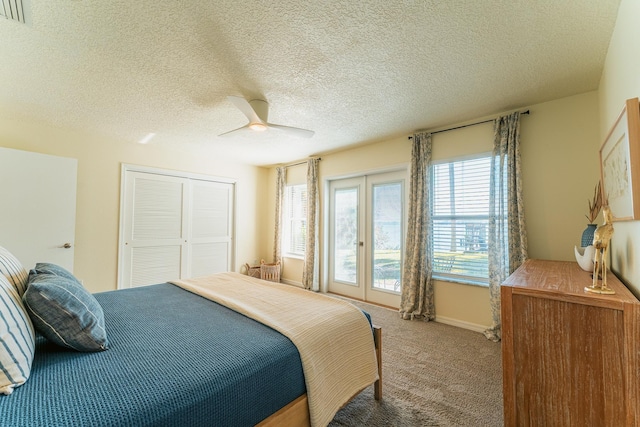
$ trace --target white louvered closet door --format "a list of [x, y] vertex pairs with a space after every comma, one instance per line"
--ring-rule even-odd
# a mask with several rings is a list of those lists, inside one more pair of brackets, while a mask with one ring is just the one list
[[233, 186], [227, 183], [191, 180], [191, 223], [189, 243], [190, 260], [188, 273], [190, 277], [196, 277], [214, 273], [231, 271], [232, 229], [232, 216]]
[[125, 288], [160, 283], [173, 279], [182, 278], [187, 266], [187, 232], [188, 222], [185, 213], [188, 188], [188, 179], [138, 172], [128, 172], [126, 180], [123, 213], [124, 239], [120, 245], [121, 257], [120, 286]]
[[121, 212], [121, 228], [119, 268], [119, 289], [161, 283], [174, 279], [195, 277], [231, 270], [233, 249], [233, 217], [234, 183], [221, 182], [126, 170], [123, 175], [123, 192]]

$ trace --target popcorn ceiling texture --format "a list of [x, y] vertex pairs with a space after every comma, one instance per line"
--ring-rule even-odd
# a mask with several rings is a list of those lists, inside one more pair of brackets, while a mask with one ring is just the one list
[[[215, 144], [228, 156], [263, 165], [287, 162], [357, 144], [407, 135], [419, 129], [435, 128], [588, 91], [598, 87], [620, 0], [533, 1], [511, 0], [441, 0], [368, 1], [334, 0], [321, 2], [291, 1], [173, 1], [29, 0], [27, 25], [0, 19], [0, 109], [12, 110], [68, 127], [89, 130], [127, 141], [138, 141], [150, 132], [156, 133], [153, 144]], [[311, 140], [290, 138], [276, 132], [218, 139], [217, 135], [246, 124], [246, 119], [225, 97], [232, 95], [264, 99], [270, 103], [269, 122], [310, 129], [317, 133]]]

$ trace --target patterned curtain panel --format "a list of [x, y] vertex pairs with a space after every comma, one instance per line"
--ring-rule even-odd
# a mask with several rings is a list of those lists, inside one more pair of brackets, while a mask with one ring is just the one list
[[307, 231], [305, 243], [305, 260], [302, 281], [304, 288], [319, 292], [319, 272], [318, 249], [318, 229], [319, 207], [319, 196], [318, 169], [319, 159], [310, 159], [307, 163]]
[[432, 246], [430, 240], [430, 206], [429, 198], [430, 178], [429, 167], [431, 160], [432, 145], [430, 133], [418, 133], [413, 136], [413, 142], [410, 173], [409, 206], [407, 231], [400, 312], [403, 319], [412, 319], [416, 317], [422, 317], [426, 320], [433, 320], [435, 317], [433, 284], [431, 276], [432, 264]]
[[275, 224], [273, 258], [274, 263], [282, 261], [281, 244], [282, 240], [283, 206], [285, 198], [286, 174], [286, 167], [278, 167], [276, 170], [276, 196], [275, 219]]
[[494, 123], [494, 145], [491, 169], [488, 253], [490, 299], [493, 321], [492, 326], [483, 333], [488, 339], [498, 342], [501, 338], [500, 299], [500, 286], [505, 279], [527, 259], [527, 239], [525, 226], [521, 179], [520, 130], [520, 113], [515, 113], [496, 119]]

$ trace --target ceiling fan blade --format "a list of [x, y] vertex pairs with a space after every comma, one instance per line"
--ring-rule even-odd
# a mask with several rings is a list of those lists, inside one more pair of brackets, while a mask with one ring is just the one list
[[245, 98], [234, 96], [227, 96], [228, 100], [234, 104], [247, 118], [251, 123], [261, 123], [263, 122], [250, 104]]
[[313, 131], [300, 128], [286, 126], [268, 123], [266, 125], [270, 128], [277, 129], [290, 134], [293, 135], [306, 138], [310, 138], [316, 133]]
[[247, 124], [247, 125], [218, 135], [220, 137], [226, 136], [230, 136], [231, 134], [242, 133], [249, 130], [249, 124]]
[[262, 131], [268, 128], [285, 132], [293, 136], [311, 138], [315, 133], [314, 131], [298, 128], [268, 123], [268, 104], [265, 100], [255, 99], [249, 102], [244, 98], [236, 96], [227, 96], [228, 100], [236, 106], [249, 120], [248, 124], [241, 128], [224, 133], [218, 136], [225, 136], [239, 131], [243, 131], [247, 128], [253, 131]]

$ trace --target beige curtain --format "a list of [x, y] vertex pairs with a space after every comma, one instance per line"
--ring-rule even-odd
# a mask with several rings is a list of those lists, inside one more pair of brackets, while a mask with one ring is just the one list
[[492, 326], [484, 332], [485, 336], [492, 341], [497, 341], [501, 340], [500, 295], [501, 283], [527, 259], [527, 239], [525, 226], [521, 176], [520, 129], [520, 114], [517, 112], [494, 120], [494, 147], [491, 168], [488, 252], [490, 298], [492, 313]]
[[307, 215], [305, 249], [305, 257], [302, 281], [304, 288], [319, 292], [319, 271], [318, 248], [318, 230], [319, 208], [319, 191], [318, 172], [319, 158], [307, 160]]
[[408, 222], [402, 285], [400, 312], [403, 319], [412, 319], [417, 316], [432, 321], [435, 317], [433, 284], [431, 275], [432, 263], [432, 246], [430, 242], [430, 204], [429, 200], [431, 149], [432, 151], [431, 133], [418, 133], [413, 136], [413, 144], [411, 158], [409, 200]]
[[275, 218], [273, 261], [275, 263], [282, 261], [281, 245], [282, 239], [283, 207], [285, 199], [286, 175], [286, 167], [278, 167], [276, 170], [276, 195]]

